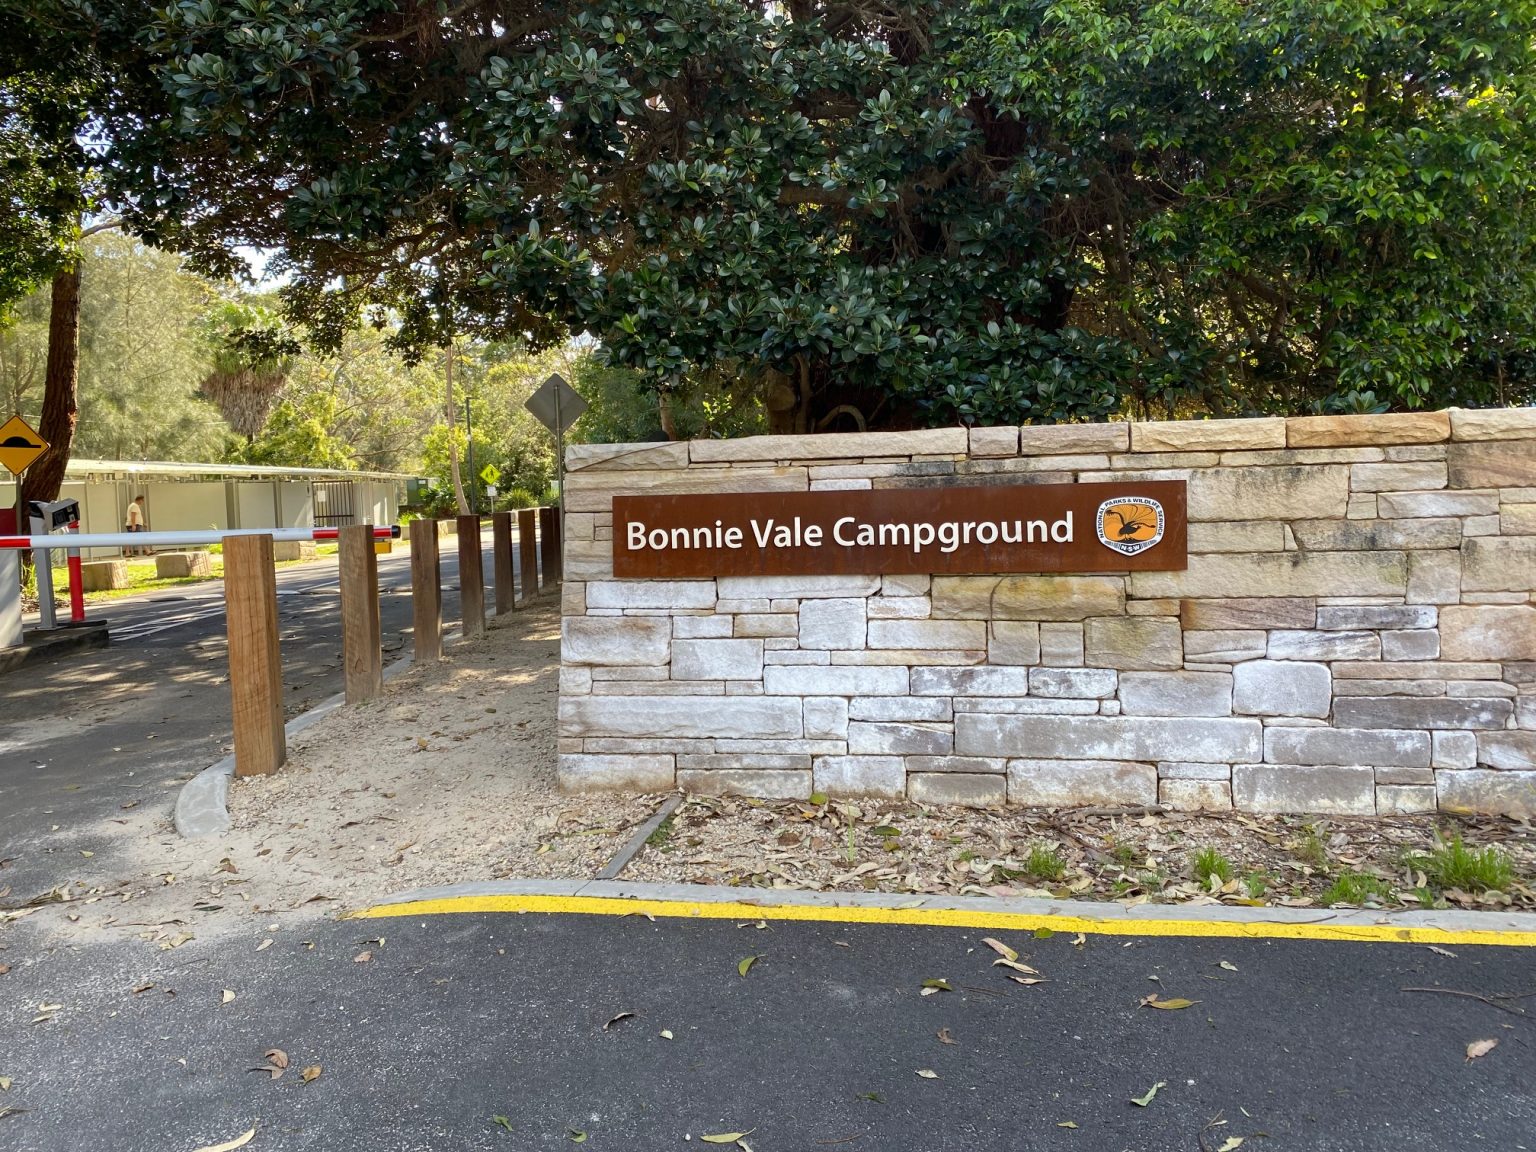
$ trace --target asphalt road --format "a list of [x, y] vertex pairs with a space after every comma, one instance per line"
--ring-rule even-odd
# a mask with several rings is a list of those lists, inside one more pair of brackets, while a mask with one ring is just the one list
[[[323, 923], [282, 931], [259, 953], [260, 929], [163, 952], [141, 943], [35, 952], [13, 938], [0, 984], [0, 1075], [14, 1079], [0, 1106], [26, 1110], [0, 1118], [0, 1149], [188, 1152], [256, 1130], [251, 1151], [620, 1149], [624, 1152], [707, 1147], [702, 1136], [742, 1130], [755, 1152], [834, 1149], [928, 1152], [1305, 1150], [1391, 1152], [1536, 1148], [1536, 1031], [1530, 1018], [1469, 998], [1400, 991], [1436, 985], [1483, 994], [1536, 992], [1529, 950], [1342, 943], [1050, 937], [1000, 933], [1046, 981], [1029, 988], [1010, 982], [975, 930], [602, 917], [485, 914]], [[1149, 991], [1198, 1001], [1182, 1011], [1137, 1007]], [[290, 1067], [279, 1080], [256, 1071], [270, 1048], [286, 1052]], [[1468, 1043], [1497, 1038], [1489, 1054], [1468, 1062]], [[946, 978], [955, 991], [919, 994], [929, 978]], [[761, 957], [743, 978], [737, 964], [749, 954]]]
[[[111, 864], [112, 840], [87, 831], [131, 801], [162, 806], [168, 815], [182, 782], [229, 751], [232, 739], [222, 582], [93, 605], [87, 615], [110, 620], [112, 643], [109, 648], [74, 653], [0, 677], [0, 889], [30, 898], [66, 881], [79, 851], [92, 851]], [[290, 718], [342, 689], [339, 597], [335, 559], [280, 569], [277, 575], [286, 711]], [[379, 556], [382, 636], [386, 662], [411, 651], [410, 554]], [[445, 630], [459, 619], [457, 548], [450, 538], [441, 552]], [[493, 571], [488, 534], [483, 562], [488, 582]]]

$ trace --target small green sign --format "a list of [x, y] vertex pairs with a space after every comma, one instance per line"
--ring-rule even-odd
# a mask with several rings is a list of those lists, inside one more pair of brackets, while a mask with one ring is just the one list
[[501, 474], [498, 468], [493, 464], [488, 464], [480, 471], [479, 476], [486, 485], [496, 485], [501, 478]]

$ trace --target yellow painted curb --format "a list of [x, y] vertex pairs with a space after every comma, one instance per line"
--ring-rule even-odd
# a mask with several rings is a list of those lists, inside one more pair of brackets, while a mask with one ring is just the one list
[[1394, 943], [1536, 947], [1536, 932], [1337, 923], [1184, 919], [1128, 919], [945, 908], [758, 904], [746, 901], [702, 902], [593, 896], [500, 894], [457, 896], [378, 905], [348, 914], [350, 918], [362, 919], [470, 913], [540, 913], [709, 919], [809, 921], [833, 923], [930, 926], [1028, 931], [1044, 928], [1057, 932], [1149, 937], [1188, 937], [1309, 940], [1363, 943]]

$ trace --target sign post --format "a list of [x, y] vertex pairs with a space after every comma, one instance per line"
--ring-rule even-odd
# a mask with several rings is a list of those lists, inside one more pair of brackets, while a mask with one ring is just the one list
[[18, 413], [0, 427], [0, 464], [12, 473], [16, 488], [15, 497], [15, 531], [19, 534], [25, 533], [28, 524], [22, 494], [23, 477], [28, 468], [47, 451], [49, 445]]
[[564, 434], [588, 408], [587, 402], [558, 374], [553, 374], [525, 401], [525, 407], [556, 436], [557, 470], [556, 481], [560, 502], [563, 507], [563, 477], [564, 467], [563, 444]]

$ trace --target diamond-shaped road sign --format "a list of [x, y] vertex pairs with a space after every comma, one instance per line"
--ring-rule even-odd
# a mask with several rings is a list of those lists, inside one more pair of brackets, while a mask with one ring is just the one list
[[18, 477], [48, 449], [49, 445], [18, 414], [0, 427], [0, 464]]
[[485, 484], [492, 486], [496, 485], [499, 481], [501, 474], [500, 470], [493, 464], [488, 464], [480, 471], [479, 476]]
[[561, 434], [566, 430], [586, 411], [588, 404], [559, 374], [553, 374], [525, 401], [525, 408], [554, 433]]

